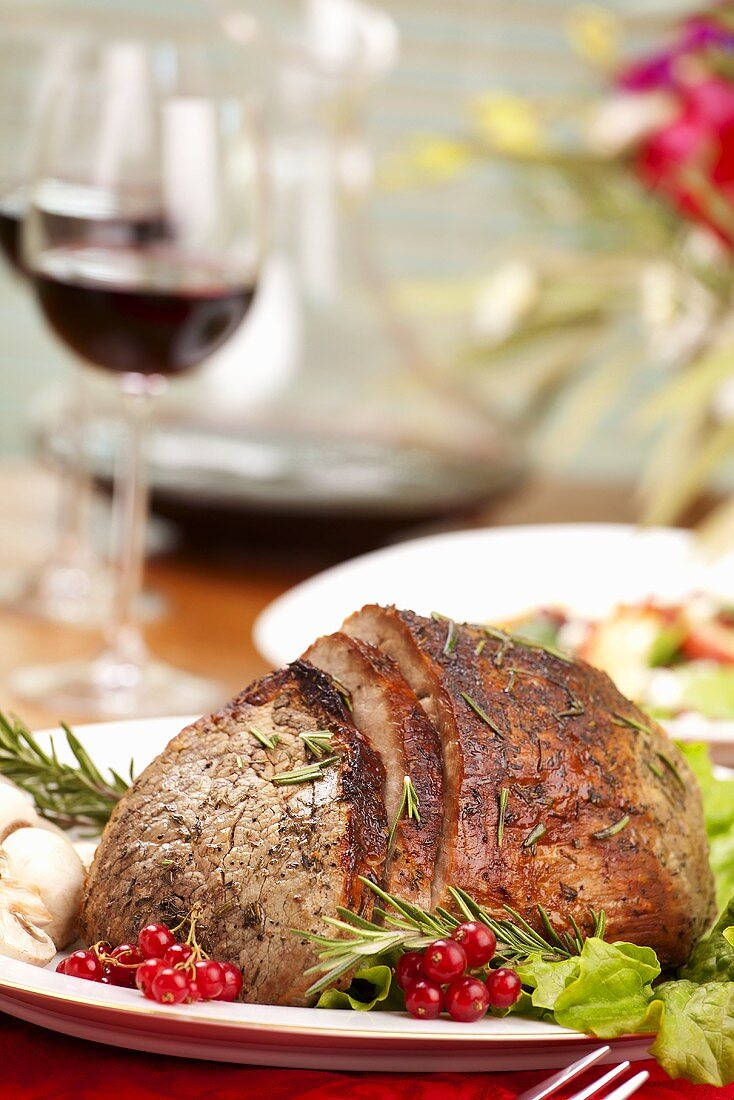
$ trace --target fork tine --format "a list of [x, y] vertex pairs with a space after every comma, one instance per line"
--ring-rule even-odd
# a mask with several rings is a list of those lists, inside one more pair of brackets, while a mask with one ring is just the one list
[[556, 1092], [566, 1084], [581, 1074], [587, 1069], [605, 1057], [611, 1049], [608, 1045], [604, 1045], [573, 1063], [531, 1089], [527, 1090], [518, 1096], [515, 1100], [545, 1100]]
[[618, 1076], [625, 1072], [630, 1066], [630, 1061], [624, 1061], [618, 1065], [613, 1067], [601, 1077], [592, 1082], [569, 1099], [572, 1100], [586, 1100], [601, 1090], [608, 1084]]
[[650, 1075], [648, 1071], [641, 1071], [607, 1095], [606, 1100], [625, 1100], [640, 1088], [648, 1079]]

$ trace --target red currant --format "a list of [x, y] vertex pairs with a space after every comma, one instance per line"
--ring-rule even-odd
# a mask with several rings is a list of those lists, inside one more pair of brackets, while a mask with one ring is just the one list
[[163, 958], [166, 952], [176, 941], [175, 935], [164, 924], [153, 922], [141, 929], [138, 936], [138, 945], [145, 958]]
[[412, 984], [405, 992], [405, 1002], [407, 1011], [415, 1018], [424, 1019], [436, 1019], [442, 1011], [444, 998], [443, 993], [439, 985], [432, 981], [422, 978]]
[[195, 977], [187, 975], [188, 981], [188, 992], [184, 1003], [190, 1004], [202, 1000], [201, 994]]
[[154, 999], [152, 993], [152, 983], [154, 979], [165, 964], [163, 960], [159, 959], [147, 959], [139, 966], [135, 972], [135, 983], [140, 991], [147, 999]]
[[519, 998], [522, 991], [522, 983], [517, 973], [511, 969], [505, 967], [490, 971], [487, 980], [487, 985], [491, 1006], [498, 1008], [507, 1008], [513, 1005]]
[[63, 974], [66, 972], [66, 959], [62, 959], [57, 965], [55, 972]]
[[492, 930], [480, 921], [470, 921], [461, 924], [452, 931], [452, 938], [464, 948], [469, 967], [482, 967], [488, 964], [494, 956], [496, 949], [496, 938]]
[[194, 964], [194, 974], [200, 995], [203, 1000], [213, 1000], [218, 998], [224, 990], [225, 979], [221, 963], [211, 960], [200, 960]]
[[243, 984], [243, 978], [241, 970], [235, 965], [231, 963], [226, 962], [220, 964], [222, 968], [224, 980], [224, 984], [222, 992], [216, 999], [220, 1001], [224, 1001], [231, 1002], [237, 999], [241, 991]]
[[151, 989], [154, 1001], [163, 1004], [179, 1004], [185, 1001], [189, 993], [189, 979], [183, 971], [173, 967], [163, 966], [153, 980]]
[[166, 950], [162, 960], [167, 964], [172, 966], [184, 963], [194, 954], [194, 950], [190, 945], [182, 943], [175, 943]]
[[480, 979], [469, 976], [465, 976], [454, 980], [449, 986], [445, 995], [445, 1003], [448, 1014], [457, 1022], [473, 1022], [479, 1020], [487, 1013], [490, 1003], [490, 996], [486, 985]]
[[396, 968], [396, 979], [401, 989], [405, 990], [420, 978], [424, 977], [423, 968], [423, 961], [424, 957], [421, 952], [411, 951], [402, 955], [398, 961]]
[[467, 967], [467, 956], [462, 946], [454, 941], [447, 939], [435, 940], [426, 950], [422, 963], [424, 976], [440, 985], [450, 982], [464, 974]]
[[145, 961], [138, 947], [132, 944], [122, 944], [112, 950], [110, 954], [110, 960], [106, 963], [104, 971], [112, 985], [129, 988], [134, 988], [136, 983], [136, 968]]
[[97, 982], [101, 981], [103, 974], [103, 965], [92, 951], [82, 950], [76, 950], [65, 961], [64, 973], [69, 976]]

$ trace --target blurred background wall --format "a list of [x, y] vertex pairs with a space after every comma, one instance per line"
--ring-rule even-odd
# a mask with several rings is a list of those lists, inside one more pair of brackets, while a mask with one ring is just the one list
[[[504, 164], [488, 160], [466, 172], [423, 186], [394, 186], [395, 166], [424, 134], [458, 137], [466, 130], [471, 102], [489, 91], [501, 90], [529, 97], [573, 97], [581, 104], [598, 78], [568, 44], [568, 16], [575, 6], [548, 0], [385, 0], [383, 7], [395, 18], [401, 33], [401, 49], [397, 66], [373, 92], [366, 117], [378, 163], [374, 216], [386, 269], [409, 297], [420, 299], [427, 283], [439, 288], [485, 277], [508, 252], [508, 244], [533, 232], [526, 201], [518, 201], [514, 180]], [[2, 402], [0, 406], [0, 454], [17, 455], [29, 450], [28, 407], [66, 374], [59, 369], [66, 353], [38, 321], [30, 297], [12, 285], [3, 267], [0, 300]], [[174, 17], [193, 24], [206, 17], [205, 6], [193, 0], [16, 0], [24, 18], [43, 18], [44, 11], [76, 17], [85, 12], [103, 22], [124, 11], [126, 20]], [[571, 460], [572, 471], [613, 477], [631, 474], [639, 464], [641, 444], [620, 446], [612, 413], [603, 430]], [[607, 0], [598, 7], [619, 17], [632, 44], [659, 33], [661, 25], [691, 6], [679, 0], [645, 0]], [[646, 388], [643, 369], [625, 394], [627, 406]], [[460, 342], [451, 324], [441, 327], [449, 358]]]

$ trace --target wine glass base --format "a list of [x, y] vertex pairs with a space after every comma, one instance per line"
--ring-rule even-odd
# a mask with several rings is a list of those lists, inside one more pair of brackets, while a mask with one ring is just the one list
[[94, 660], [31, 666], [19, 669], [11, 676], [10, 689], [21, 699], [39, 705], [62, 716], [108, 718], [145, 717], [204, 713], [220, 707], [228, 697], [228, 691], [217, 682], [202, 678], [155, 660], [146, 660], [142, 665], [122, 663], [110, 654], [103, 654]]
[[[98, 628], [108, 623], [112, 612], [113, 591], [110, 576], [101, 571], [93, 573], [78, 567], [45, 564], [34, 572], [12, 575], [0, 578], [0, 608], [47, 621], [83, 628]], [[136, 611], [143, 622], [152, 622], [162, 617], [166, 610], [166, 601], [159, 593], [146, 591], [139, 598]]]

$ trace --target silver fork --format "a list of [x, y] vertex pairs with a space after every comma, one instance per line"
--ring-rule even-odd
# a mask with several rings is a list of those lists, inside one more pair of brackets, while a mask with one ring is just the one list
[[[545, 1100], [610, 1053], [611, 1047], [605, 1045], [585, 1056], [534, 1087], [519, 1095], [516, 1100]], [[570, 1097], [569, 1100], [587, 1100], [603, 1089], [630, 1068], [630, 1061], [623, 1061]], [[648, 1071], [640, 1071], [607, 1094], [604, 1100], [625, 1100], [638, 1090], [649, 1078]]]

